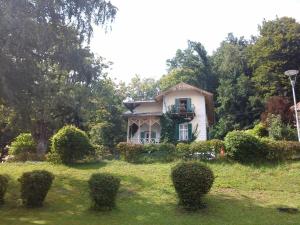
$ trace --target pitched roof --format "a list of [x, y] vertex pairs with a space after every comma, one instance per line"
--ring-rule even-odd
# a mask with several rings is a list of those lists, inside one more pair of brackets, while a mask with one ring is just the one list
[[213, 94], [209, 92], [204, 90], [188, 84], [183, 82], [182, 82], [178, 84], [161, 93], [154, 98], [158, 101], [161, 101], [164, 95], [166, 95], [171, 92], [176, 91], [192, 90], [197, 92], [204, 96], [205, 98], [206, 109], [207, 117], [209, 123], [211, 126], [214, 122], [214, 109]]

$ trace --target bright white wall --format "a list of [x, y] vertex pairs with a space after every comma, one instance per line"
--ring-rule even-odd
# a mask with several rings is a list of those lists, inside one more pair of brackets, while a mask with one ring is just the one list
[[194, 105], [195, 109], [195, 116], [191, 122], [193, 131], [196, 127], [198, 123], [198, 135], [196, 139], [196, 140], [200, 141], [201, 140], [207, 140], [207, 129], [206, 131], [207, 123], [206, 112], [205, 101], [205, 97], [197, 92], [192, 90], [179, 90], [170, 93], [164, 96], [164, 103], [166, 107], [167, 110], [169, 106], [176, 104], [175, 103], [175, 99], [178, 98], [191, 98], [191, 103]]

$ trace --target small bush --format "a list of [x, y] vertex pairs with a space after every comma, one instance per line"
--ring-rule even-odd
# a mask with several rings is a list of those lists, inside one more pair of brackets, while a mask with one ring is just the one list
[[41, 207], [43, 204], [45, 198], [52, 184], [53, 178], [54, 180], [54, 175], [51, 173], [45, 170], [34, 170], [34, 171], [22, 173], [24, 174], [19, 178], [19, 182], [21, 183], [21, 196], [23, 204], [27, 207]]
[[254, 136], [241, 131], [232, 131], [227, 134], [224, 140], [225, 140], [225, 144], [227, 155], [228, 156], [240, 162], [252, 162], [264, 160], [266, 157], [266, 152], [262, 144], [259, 139]]
[[144, 150], [144, 146], [140, 144], [135, 144], [123, 142], [120, 142], [117, 146], [117, 150], [118, 150], [120, 154], [122, 159], [129, 162], [135, 162], [138, 160], [139, 154], [141, 154]]
[[30, 133], [21, 133], [20, 135], [16, 137], [14, 141], [12, 142], [10, 147], [9, 150], [9, 154], [15, 156], [15, 161], [19, 161], [36, 160], [38, 159], [36, 152], [36, 149], [37, 145], [32, 136]]
[[109, 174], [105, 174], [97, 173], [96, 174], [92, 174], [88, 182], [90, 191], [90, 196], [92, 200], [94, 209], [103, 210], [108, 209], [108, 210], [112, 209], [115, 205], [116, 198], [120, 185], [120, 179], [113, 176]]
[[94, 148], [90, 142], [88, 137], [85, 132], [79, 129], [74, 126], [67, 125], [59, 130], [51, 139], [51, 151], [47, 157], [48, 160], [55, 163], [62, 163], [67, 164], [75, 162], [76, 160], [80, 160], [89, 155], [94, 154]]
[[267, 159], [271, 161], [281, 161], [293, 159], [298, 158], [300, 157], [300, 144], [299, 142], [289, 141], [277, 141], [270, 139], [265, 138], [261, 140], [265, 149], [267, 153]]
[[204, 205], [202, 201], [202, 197], [209, 192], [212, 186], [214, 181], [214, 177], [213, 173], [210, 168], [206, 166], [196, 162], [184, 162], [186, 163], [181, 163], [175, 166], [172, 170], [171, 175], [174, 186], [179, 198], [179, 204], [183, 206], [186, 210], [196, 210], [202, 208]]
[[7, 190], [8, 184], [8, 180], [7, 176], [3, 175], [0, 175], [0, 205], [4, 204], [4, 197]]
[[178, 157], [182, 158], [187, 157], [190, 153], [190, 144], [186, 143], [178, 143], [176, 146], [176, 153]]
[[157, 144], [145, 144], [143, 147], [143, 152], [148, 153], [150, 154], [154, 152], [159, 151], [159, 145]]

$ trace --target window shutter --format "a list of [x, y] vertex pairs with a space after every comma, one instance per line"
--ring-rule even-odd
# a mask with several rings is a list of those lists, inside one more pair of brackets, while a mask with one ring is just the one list
[[179, 140], [179, 124], [176, 124], [175, 131], [175, 140]]
[[179, 111], [179, 100], [177, 97], [175, 100], [175, 112], [178, 113]]
[[187, 101], [187, 111], [190, 112], [192, 111], [191, 104], [191, 98], [188, 98]]
[[192, 138], [192, 125], [190, 122], [188, 125], [188, 139], [191, 140]]

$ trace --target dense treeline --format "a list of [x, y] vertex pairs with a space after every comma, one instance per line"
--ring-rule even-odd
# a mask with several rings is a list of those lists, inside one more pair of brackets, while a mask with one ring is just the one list
[[[125, 137], [125, 123], [122, 117], [122, 100], [129, 96], [135, 99], [153, 98], [159, 90], [164, 90], [182, 81], [212, 92], [215, 96], [216, 122], [210, 133], [211, 137], [222, 138], [232, 129], [249, 129], [263, 117], [267, 118], [269, 112], [286, 116], [286, 111], [279, 111], [269, 106], [276, 100], [278, 105], [284, 101], [287, 109], [290, 104], [291, 92], [289, 81], [282, 73], [288, 69], [299, 69], [300, 61], [300, 24], [293, 19], [285, 17], [263, 22], [259, 29], [259, 35], [248, 40], [230, 34], [210, 57], [201, 43], [188, 40], [188, 47], [183, 50], [179, 49], [173, 58], [167, 60], [167, 74], [163, 75], [160, 80], [135, 76], [129, 84], [122, 83], [116, 84], [106, 74], [111, 63], [102, 58], [96, 58], [89, 48], [89, 41], [93, 31], [92, 24], [101, 25], [107, 28], [114, 19], [118, 9], [105, 0], [88, 1], [68, 0], [14, 0], [8, 1], [0, 0], [0, 148], [2, 148], [21, 132], [30, 132], [36, 141], [40, 153], [47, 151], [50, 137], [65, 124], [72, 124], [87, 132], [94, 144], [107, 146], [112, 148]], [[287, 118], [282, 118], [285, 123], [292, 122]], [[299, 100], [300, 94], [298, 90], [297, 95]]]

